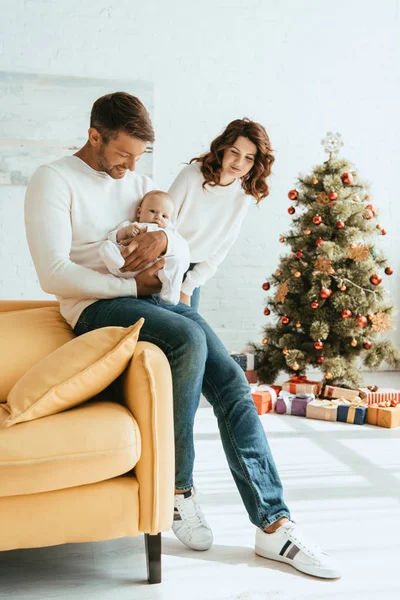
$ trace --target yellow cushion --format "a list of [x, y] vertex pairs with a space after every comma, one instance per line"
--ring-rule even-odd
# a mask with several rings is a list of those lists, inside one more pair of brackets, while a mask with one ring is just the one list
[[108, 400], [104, 393], [102, 401], [99, 397], [71, 410], [9, 428], [3, 427], [4, 420], [10, 415], [4, 410], [4, 405], [0, 405], [0, 497], [34, 494], [97, 482], [118, 476], [131, 470], [137, 462], [141, 453], [141, 437], [137, 423], [127, 408]]
[[58, 307], [47, 307], [24, 310], [18, 310], [0, 313], [0, 362], [1, 366], [0, 387], [0, 402], [5, 402], [11, 389], [26, 372], [43, 358], [64, 344], [75, 338], [73, 331], [61, 315]]
[[144, 319], [140, 319], [136, 324], [129, 327], [106, 327], [94, 330], [75, 338], [48, 355], [26, 373], [15, 385], [10, 392], [4, 407], [11, 415], [3, 424], [7, 427], [15, 424], [55, 414], [75, 406], [91, 398], [102, 391], [116, 379], [125, 369], [132, 357]]

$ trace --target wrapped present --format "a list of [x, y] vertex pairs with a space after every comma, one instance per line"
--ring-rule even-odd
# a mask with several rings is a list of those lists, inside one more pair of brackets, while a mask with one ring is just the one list
[[299, 392], [312, 393], [316, 395], [320, 394], [322, 386], [322, 383], [320, 382], [311, 381], [307, 380], [306, 376], [293, 376], [290, 380], [282, 384], [282, 389], [292, 394], [296, 394]]
[[244, 373], [247, 379], [248, 383], [252, 384], [257, 383], [258, 379], [256, 370], [251, 370], [249, 371], [245, 371]]
[[257, 370], [258, 366], [258, 362], [259, 355], [256, 353], [245, 353], [233, 352], [229, 354], [233, 360], [238, 363], [241, 368], [245, 371], [250, 371]]
[[256, 407], [259, 415], [269, 412], [274, 409], [276, 403], [277, 397], [277, 393], [272, 387], [265, 385], [260, 386], [252, 386], [252, 397]]
[[251, 384], [250, 386], [252, 394], [257, 393], [267, 392], [271, 399], [271, 410], [274, 410], [276, 403], [278, 395], [281, 389], [280, 386], [271, 385], [263, 384]]
[[337, 413], [337, 420], [343, 422], [362, 425], [366, 422], [368, 404], [366, 400], [360, 399], [356, 401], [352, 401], [350, 405], [346, 404], [342, 404], [338, 406]]
[[367, 411], [367, 421], [369, 424], [387, 428], [394, 428], [400, 426], [400, 405], [398, 404], [396, 399], [376, 404], [369, 405]]
[[356, 390], [328, 385], [324, 385], [322, 396], [325, 398], [335, 399], [339, 399], [343, 398], [352, 401], [352, 400], [356, 401], [359, 397], [359, 390]]
[[375, 404], [379, 404], [379, 402], [384, 402], [394, 400], [400, 401], [400, 390], [392, 388], [380, 388], [377, 386], [369, 386], [365, 388], [360, 388], [359, 392], [367, 401], [369, 405]]
[[290, 415], [306, 417], [306, 410], [307, 404], [315, 399], [315, 395], [313, 394], [302, 392], [298, 392], [292, 401], [291, 410]]
[[338, 406], [345, 404], [349, 405], [350, 403], [346, 400], [336, 400], [338, 399], [330, 400], [323, 400], [315, 399], [308, 403], [306, 407], [306, 418], [330, 421], [337, 421]]
[[275, 410], [278, 414], [291, 414], [292, 406], [292, 402], [295, 396], [284, 390], [281, 390], [277, 399]]

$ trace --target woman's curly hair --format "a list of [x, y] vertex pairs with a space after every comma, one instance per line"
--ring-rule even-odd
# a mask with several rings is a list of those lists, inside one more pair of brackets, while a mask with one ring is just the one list
[[208, 184], [211, 186], [219, 185], [224, 150], [232, 146], [239, 136], [245, 137], [255, 144], [257, 148], [254, 164], [248, 174], [242, 178], [242, 186], [246, 194], [253, 196], [256, 200], [257, 204], [269, 194], [269, 187], [266, 181], [270, 174], [275, 157], [273, 156], [269, 137], [264, 127], [260, 124], [246, 118], [235, 120], [228, 124], [222, 134], [212, 141], [210, 151], [198, 157], [193, 158], [190, 162], [201, 162], [200, 168], [204, 178], [203, 188]]

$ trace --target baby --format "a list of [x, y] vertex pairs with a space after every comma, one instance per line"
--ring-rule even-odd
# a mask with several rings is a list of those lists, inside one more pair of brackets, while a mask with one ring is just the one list
[[[122, 273], [119, 269], [123, 267], [125, 261], [120, 252], [125, 247], [120, 243], [125, 239], [134, 237], [140, 233], [157, 231], [161, 229], [171, 228], [171, 221], [174, 210], [174, 202], [166, 192], [156, 190], [148, 192], [143, 198], [136, 212], [137, 221], [132, 223], [125, 221], [119, 225], [109, 234], [108, 239], [102, 243], [99, 250], [101, 258], [111, 273], [118, 277], [133, 278], [141, 271]], [[167, 303], [175, 305], [179, 302], [183, 277], [189, 266], [189, 250], [187, 245], [187, 251], [185, 256], [166, 256], [166, 264], [157, 274], [162, 284], [160, 298]]]

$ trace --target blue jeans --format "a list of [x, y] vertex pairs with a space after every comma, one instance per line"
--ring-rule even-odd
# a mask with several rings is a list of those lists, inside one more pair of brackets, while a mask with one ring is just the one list
[[206, 322], [194, 309], [182, 303], [175, 306], [163, 303], [157, 295], [139, 298], [126, 297], [96, 301], [83, 311], [75, 327], [75, 333], [79, 335], [104, 326], [130, 326], [143, 316], [145, 320], [138, 339], [153, 343], [163, 350], [169, 361], [172, 373], [174, 400], [175, 450], [176, 461], [175, 474], [175, 486], [177, 490], [185, 490], [193, 487], [194, 444], [193, 427], [201, 393], [207, 398], [217, 419], [221, 437], [228, 464], [252, 523], [264, 528], [282, 517], [289, 517], [289, 511], [283, 500], [282, 485], [244, 373]]

